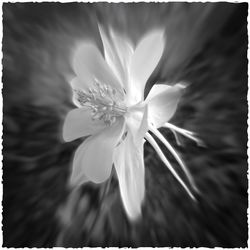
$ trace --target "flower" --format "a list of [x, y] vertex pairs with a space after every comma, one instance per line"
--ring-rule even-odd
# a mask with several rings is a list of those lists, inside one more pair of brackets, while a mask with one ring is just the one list
[[186, 174], [193, 188], [197, 190], [192, 178], [183, 162], [174, 149], [159, 131], [158, 127], [165, 127], [171, 129], [176, 136], [176, 132], [198, 141], [191, 132], [177, 127], [168, 122], [175, 112], [185, 85], [181, 83], [170, 86], [163, 84], [154, 85], [144, 101], [144, 89], [148, 79], [159, 62], [164, 51], [165, 39], [163, 30], [154, 30], [144, 36], [137, 45], [135, 49], [128, 40], [110, 29], [109, 37], [99, 25], [100, 33], [104, 48], [105, 60], [93, 42], [85, 41], [79, 45], [73, 57], [73, 66], [76, 76], [70, 83], [73, 90], [73, 101], [78, 108], [71, 111], [66, 116], [63, 128], [63, 137], [66, 142], [82, 137], [89, 136], [78, 148], [75, 153], [70, 181], [72, 185], [80, 185], [88, 181], [96, 183], [101, 183], [108, 180], [113, 164], [117, 174], [121, 196], [126, 213], [131, 220], [137, 218], [141, 213], [141, 206], [145, 193], [145, 173], [143, 155], [143, 146], [145, 139], [152, 145], [161, 159], [172, 173], [193, 199], [193, 194], [179, 176], [164, 155], [156, 142], [149, 132], [150, 130], [169, 149]]

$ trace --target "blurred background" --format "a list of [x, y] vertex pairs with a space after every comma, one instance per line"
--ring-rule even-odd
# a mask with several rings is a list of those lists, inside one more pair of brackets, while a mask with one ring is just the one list
[[[55, 246], [70, 247], [97, 246], [143, 247], [147, 246], [184, 247], [246, 247], [248, 238], [247, 215], [248, 200], [247, 191], [248, 184], [247, 177], [247, 44], [247, 17], [248, 5], [243, 3], [92, 3], [3, 3], [3, 12], [3, 189], [3, 247], [51, 247]], [[130, 38], [135, 45], [143, 34], [155, 28], [164, 28], [167, 35], [166, 47], [161, 61], [147, 83], [146, 94], [156, 80], [173, 84], [179, 81], [185, 81], [190, 83], [171, 122], [180, 127], [196, 132], [207, 147], [199, 147], [193, 142], [180, 136], [182, 146], [177, 145], [172, 132], [161, 130], [183, 158], [201, 192], [197, 202], [193, 202], [162, 163], [152, 148], [146, 143], [144, 148], [146, 172], [146, 195], [142, 210], [143, 219], [133, 223], [127, 220], [122, 204], [116, 179], [112, 178], [107, 189], [107, 182], [100, 185], [87, 184], [76, 190], [69, 189], [68, 183], [74, 151], [83, 140], [79, 139], [66, 144], [62, 139], [62, 125], [67, 112], [73, 108], [71, 89], [68, 82], [74, 75], [71, 65], [72, 54], [76, 44], [83, 40], [93, 40], [102, 52], [102, 45], [98, 31], [98, 22], [106, 28], [111, 27]], [[166, 155], [176, 169], [180, 167], [166, 150]]]

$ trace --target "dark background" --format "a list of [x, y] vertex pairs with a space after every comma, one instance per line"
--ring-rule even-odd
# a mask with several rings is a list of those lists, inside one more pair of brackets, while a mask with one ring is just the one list
[[[201, 246], [214, 247], [246, 247], [248, 238], [247, 217], [248, 198], [247, 193], [247, 62], [247, 3], [156, 3], [117, 4], [97, 3], [90, 4], [64, 3], [3, 3], [3, 189], [3, 247], [46, 247], [59, 246], [70, 247], [93, 246], [164, 246], [197, 247]], [[208, 147], [199, 147], [193, 142], [182, 137], [182, 146], [177, 145], [171, 132], [161, 130], [181, 155], [192, 174], [201, 192], [196, 203], [189, 198], [183, 189], [161, 162], [151, 146], [145, 143], [146, 189], [146, 197], [142, 209], [143, 219], [133, 224], [127, 220], [123, 210], [116, 179], [112, 178], [109, 189], [105, 190], [106, 184], [98, 185], [87, 184], [79, 190], [73, 191], [67, 185], [70, 174], [73, 154], [82, 139], [68, 143], [64, 143], [61, 135], [64, 118], [68, 111], [74, 107], [71, 101], [72, 93], [68, 83], [73, 74], [70, 61], [75, 44], [83, 39], [92, 39], [102, 49], [97, 26], [98, 21], [106, 27], [110, 26], [131, 38], [134, 45], [146, 31], [160, 27], [166, 29], [167, 39], [166, 48], [161, 62], [148, 81], [146, 94], [155, 81], [164, 81], [172, 83], [184, 80], [191, 84], [186, 91], [171, 122], [176, 125], [196, 132]], [[180, 168], [166, 150], [167, 156], [175, 168]]]

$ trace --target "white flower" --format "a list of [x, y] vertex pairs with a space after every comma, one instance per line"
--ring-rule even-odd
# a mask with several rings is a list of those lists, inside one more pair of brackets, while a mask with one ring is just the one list
[[165, 41], [164, 32], [160, 30], [154, 30], [144, 36], [134, 49], [128, 40], [110, 30], [110, 36], [106, 35], [101, 27], [99, 27], [105, 55], [105, 60], [93, 42], [84, 42], [77, 48], [73, 58], [73, 66], [76, 76], [71, 83], [74, 92], [73, 101], [78, 107], [67, 114], [63, 129], [63, 136], [65, 141], [70, 141], [80, 137], [90, 136], [77, 148], [74, 156], [71, 180], [71, 184], [80, 185], [88, 181], [99, 183], [106, 181], [110, 175], [113, 163], [115, 168], [119, 182], [120, 191], [125, 210], [130, 219], [135, 219], [140, 215], [142, 202], [144, 198], [145, 190], [143, 150], [143, 146], [145, 139], [153, 146], [161, 159], [194, 200], [193, 195], [165, 157], [156, 142], [148, 131], [150, 131], [161, 140], [172, 153], [189, 178], [191, 185], [195, 188], [193, 181], [183, 162], [172, 147], [157, 129], [163, 126], [196, 140], [190, 132], [176, 127], [167, 123], [175, 112], [184, 87], [183, 83], [172, 86], [162, 85], [154, 85], [144, 101], [144, 93], [145, 84], [159, 62], [164, 50]]

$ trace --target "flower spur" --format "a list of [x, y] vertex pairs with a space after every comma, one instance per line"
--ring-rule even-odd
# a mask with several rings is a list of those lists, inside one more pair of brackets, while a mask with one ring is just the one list
[[70, 83], [73, 90], [73, 101], [78, 108], [71, 111], [66, 116], [63, 128], [63, 137], [66, 142], [82, 137], [89, 136], [77, 149], [74, 156], [70, 181], [73, 186], [77, 186], [89, 181], [96, 183], [101, 183], [108, 180], [113, 164], [117, 174], [120, 192], [125, 210], [130, 219], [136, 219], [141, 213], [141, 206], [145, 193], [145, 173], [143, 155], [143, 145], [146, 139], [156, 151], [163, 162], [187, 192], [191, 198], [195, 200], [194, 195], [180, 177], [165, 156], [149, 131], [153, 133], [168, 149], [173, 155], [186, 175], [193, 189], [198, 191], [192, 177], [184, 163], [171, 145], [158, 130], [161, 126], [172, 130], [174, 134], [179, 133], [189, 138], [199, 142], [191, 132], [177, 127], [168, 122], [175, 112], [185, 86], [181, 83], [170, 86], [163, 84], [154, 85], [144, 101], [144, 89], [148, 79], [158, 64], [164, 51], [165, 39], [163, 31], [159, 30], [152, 31], [144, 36], [134, 49], [130, 42], [120, 35], [111, 30], [108, 36], [99, 25], [100, 34], [104, 49], [105, 60], [95, 45], [91, 42], [86, 41], [78, 46], [73, 57], [73, 66], [76, 76]]

